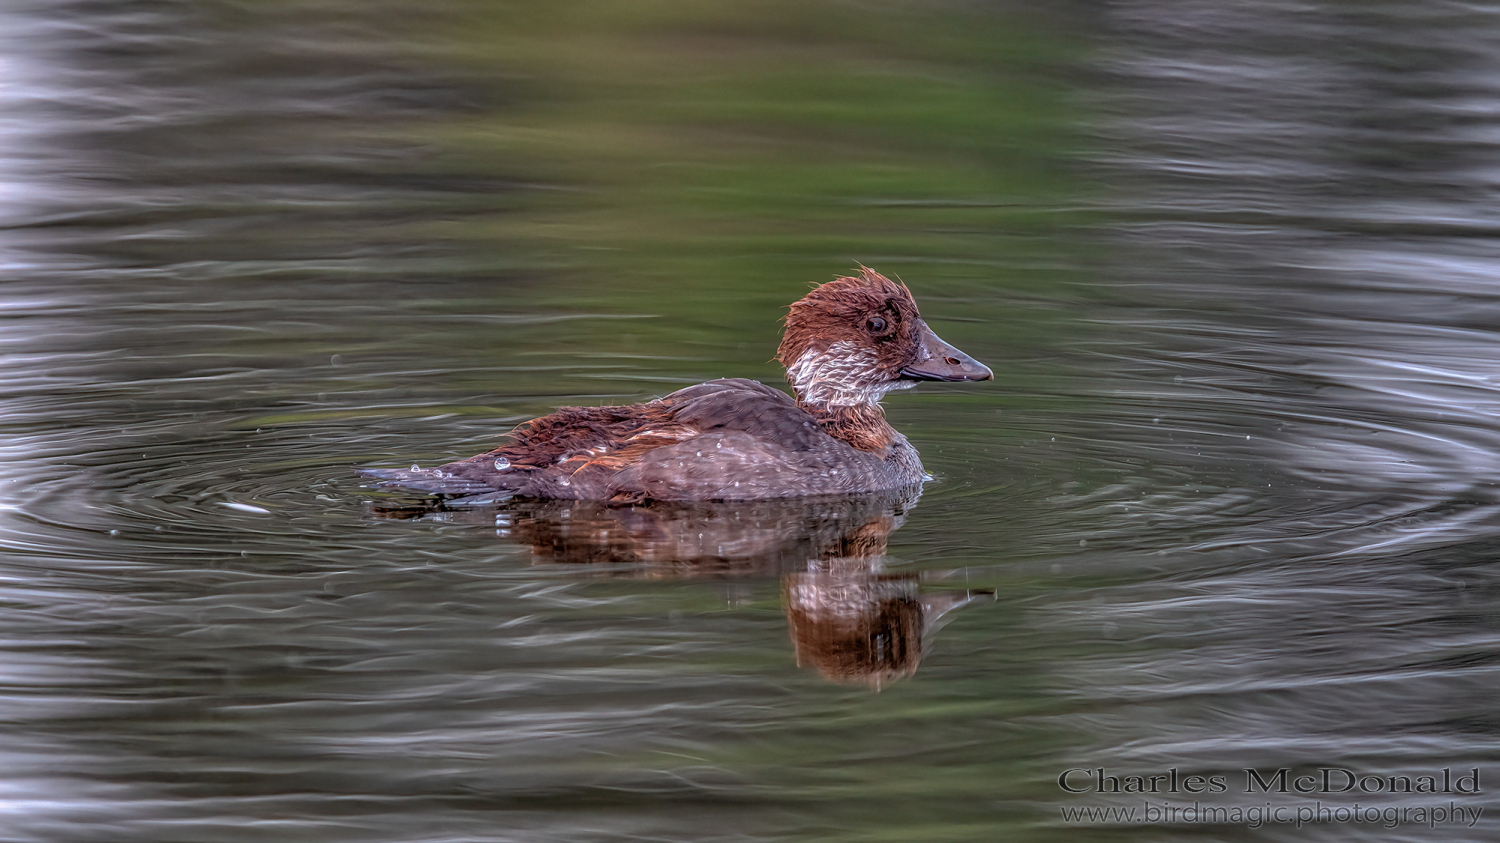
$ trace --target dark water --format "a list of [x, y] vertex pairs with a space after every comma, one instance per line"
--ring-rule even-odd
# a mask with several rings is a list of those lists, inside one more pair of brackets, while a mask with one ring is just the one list
[[[1500, 16], [1485, 5], [1159, 2], [980, 8], [963, 4], [368, 4], [291, 2], [18, 2], [0, 9], [0, 421], [0, 838], [23, 841], [1493, 839], [1500, 739], [1497, 273], [1500, 268]], [[561, 404], [635, 401], [714, 376], [780, 377], [771, 359], [781, 307], [858, 261], [904, 277], [940, 334], [996, 369], [996, 383], [895, 394], [887, 409], [938, 478], [919, 497], [625, 511], [555, 504], [456, 510], [363, 486], [357, 467], [435, 462], [488, 449], [508, 426]], [[1480, 793], [1247, 792], [1246, 771], [1458, 778], [1478, 769]], [[1117, 776], [1221, 776], [1223, 793], [1068, 793], [1057, 778], [1072, 767]], [[1303, 825], [1280, 820], [1355, 806], [1378, 812]], [[1070, 809], [1134, 809], [1136, 815], [1069, 823]], [[1160, 815], [1197, 804], [1240, 814]]]

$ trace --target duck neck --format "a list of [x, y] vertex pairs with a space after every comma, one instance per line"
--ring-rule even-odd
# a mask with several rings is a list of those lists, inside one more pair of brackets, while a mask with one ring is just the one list
[[833, 406], [806, 401], [799, 396], [797, 404], [816, 419], [824, 432], [859, 450], [875, 453], [884, 453], [895, 442], [897, 433], [886, 420], [881, 406], [877, 403], [866, 403]]

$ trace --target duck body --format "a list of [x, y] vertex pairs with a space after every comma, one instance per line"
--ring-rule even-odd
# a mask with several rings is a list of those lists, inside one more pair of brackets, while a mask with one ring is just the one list
[[826, 283], [792, 306], [778, 357], [787, 368], [796, 397], [752, 380], [736, 378], [708, 381], [645, 403], [619, 406], [565, 407], [516, 427], [510, 442], [490, 452], [430, 469], [368, 470], [384, 483], [447, 496], [505, 492], [524, 497], [637, 503], [647, 501], [746, 500], [882, 492], [919, 486], [925, 477], [916, 449], [887, 423], [879, 402], [886, 392], [926, 380], [983, 380], [993, 377], [987, 368], [937, 338], [919, 317], [908, 290], [867, 268], [858, 275]]
[[494, 451], [427, 470], [388, 471], [384, 478], [409, 488], [443, 494], [473, 494], [502, 490], [528, 497], [561, 499], [633, 501], [743, 500], [883, 491], [921, 485], [923, 474], [918, 454], [905, 437], [890, 429], [887, 443], [880, 449], [862, 450], [826, 432], [819, 420], [783, 392], [749, 379], [722, 379], [692, 386], [650, 402], [626, 406], [566, 407], [521, 426], [513, 434], [513, 441]]

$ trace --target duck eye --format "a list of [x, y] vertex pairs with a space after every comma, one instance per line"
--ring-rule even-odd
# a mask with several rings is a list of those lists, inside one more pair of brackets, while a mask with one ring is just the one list
[[871, 317], [867, 322], [867, 328], [871, 333], [878, 334], [883, 333], [887, 328], [887, 323], [885, 319], [878, 317]]

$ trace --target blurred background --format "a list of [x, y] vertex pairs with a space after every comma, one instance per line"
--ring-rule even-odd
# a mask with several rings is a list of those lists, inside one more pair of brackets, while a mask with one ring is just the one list
[[[1500, 9], [1444, 0], [1010, 2], [483, 0], [9, 0], [0, 12], [0, 833], [15, 841], [1164, 840], [1490, 840], [1498, 829], [1487, 794], [1246, 794], [1243, 769], [1343, 767], [1362, 775], [1500, 774], [1500, 509], [1500, 295]], [[919, 499], [627, 513], [549, 506], [453, 512], [365, 484], [358, 467], [432, 464], [490, 449], [513, 424], [563, 404], [633, 403], [715, 376], [782, 380], [773, 358], [785, 305], [859, 263], [904, 279], [938, 333], [996, 370], [992, 385], [931, 385], [889, 397], [887, 411], [936, 477]], [[1067, 769], [1229, 777], [1226, 794], [1072, 794], [1057, 785]], [[1230, 809], [1376, 806], [1382, 816], [1312, 823], [1151, 819], [1144, 808], [1195, 803]]]

